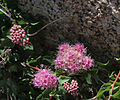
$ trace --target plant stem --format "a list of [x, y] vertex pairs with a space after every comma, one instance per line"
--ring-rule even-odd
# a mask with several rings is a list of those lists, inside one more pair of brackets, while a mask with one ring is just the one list
[[30, 34], [26, 34], [29, 36], [33, 36], [37, 35], [37, 34], [48, 26], [64, 18], [60, 18], [58, 19], [57, 19], [49, 23], [44, 26], [39, 30], [34, 33]]
[[36, 100], [39, 100], [47, 90], [46, 88], [39, 96], [37, 96]]
[[22, 66], [27, 66], [34, 69], [39, 70], [41, 70], [37, 67], [34, 67], [30, 65], [24, 64], [26, 63], [21, 63]]
[[109, 100], [110, 100], [113, 90], [114, 86], [120, 75], [120, 70], [112, 86], [111, 93], [108, 99]]

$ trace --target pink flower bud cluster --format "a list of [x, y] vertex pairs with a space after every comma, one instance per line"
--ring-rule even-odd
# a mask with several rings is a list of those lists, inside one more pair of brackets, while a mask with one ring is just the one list
[[34, 86], [39, 88], [42, 87], [46, 88], [53, 87], [57, 87], [58, 85], [58, 78], [53, 74], [46, 69], [41, 69], [38, 71], [39, 72], [34, 75], [35, 77], [33, 81]]
[[59, 68], [66, 69], [72, 72], [75, 72], [81, 69], [89, 69], [93, 64], [93, 59], [90, 58], [92, 57], [86, 56], [86, 48], [84, 48], [84, 46], [82, 44], [78, 43], [74, 45], [70, 46], [69, 44], [65, 43], [63, 44], [58, 47], [59, 51], [58, 52], [58, 56], [57, 56], [55, 61], [54, 61], [56, 69], [57, 68]]
[[74, 79], [73, 81], [72, 79], [71, 84], [67, 82], [64, 83], [63, 88], [67, 91], [69, 91], [67, 92], [72, 94], [70, 95], [78, 95], [78, 87], [79, 89], [78, 84]]
[[13, 26], [10, 31], [11, 33], [10, 32], [11, 40], [14, 44], [19, 44], [20, 46], [24, 46], [28, 45], [29, 41], [29, 37], [28, 39], [25, 34], [26, 32], [25, 33], [24, 29], [22, 29], [20, 25], [13, 25]]

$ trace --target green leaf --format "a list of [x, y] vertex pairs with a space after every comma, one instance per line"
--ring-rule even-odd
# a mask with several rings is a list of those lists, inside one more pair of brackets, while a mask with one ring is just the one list
[[53, 61], [52, 60], [47, 58], [43, 58], [43, 60], [44, 60], [51, 64]]
[[49, 96], [55, 96], [56, 95], [55, 91], [56, 93], [56, 89], [50, 93]]
[[67, 91], [62, 87], [64, 86], [60, 85], [59, 84], [58, 91], [59, 89], [58, 94], [62, 95], [66, 95], [64, 94], [67, 93]]
[[[47, 94], [51, 93], [52, 89], [50, 88], [46, 89], [41, 93], [41, 94], [36, 97], [36, 100], [47, 100], [44, 98], [47, 98], [48, 97], [49, 99], [49, 95]], [[41, 98], [43, 97], [44, 99]]]
[[18, 21], [19, 26], [20, 25], [27, 24], [29, 23], [24, 21], [25, 20], [22, 20]]
[[[14, 46], [14, 45], [11, 41], [10, 39], [6, 38], [5, 38], [1, 40], [0, 47], [9, 48], [13, 48]], [[8, 36], [7, 35], [7, 37], [8, 37]]]
[[[120, 86], [120, 82], [116, 82], [115, 85], [116, 86]], [[110, 83], [113, 84], [115, 82], [111, 80], [108, 82], [112, 82]]]
[[2, 14], [4, 13], [0, 11], [0, 14]]
[[29, 23], [32, 25], [36, 25], [40, 23], [38, 22], [34, 23]]
[[71, 78], [67, 76], [60, 76], [59, 81], [60, 86], [61, 85], [66, 82], [70, 80]]
[[11, 39], [11, 36], [9, 35], [6, 36], [8, 37], [6, 38]]
[[110, 90], [111, 88], [111, 83], [108, 82], [108, 83], [103, 84], [97, 94], [94, 98], [97, 98], [102, 96], [103, 94], [104, 93]]
[[[50, 88], [48, 88], [44, 90], [41, 94], [37, 96], [36, 100], [42, 100], [42, 96], [44, 98], [50, 97], [49, 96], [48, 94], [53, 90]], [[47, 99], [43, 99], [45, 100]]]
[[111, 97], [118, 99], [120, 99], [120, 89]]
[[109, 78], [114, 79], [115, 79], [114, 74], [116, 72], [112, 72], [110, 76], [109, 74]]
[[96, 62], [97, 65], [104, 66], [106, 66], [111, 62], [107, 61], [107, 63]]
[[115, 58], [116, 61], [120, 61], [120, 58]]
[[25, 45], [24, 50], [33, 50], [33, 46], [34, 45], [30, 44], [26, 46]]
[[87, 75], [86, 80], [88, 84], [92, 84], [91, 75], [89, 73], [88, 76]]
[[27, 62], [27, 64], [29, 64], [37, 62], [41, 57], [42, 56], [37, 57], [39, 58], [33, 59]]
[[56, 100], [60, 100], [60, 96], [62, 95], [55, 95]]

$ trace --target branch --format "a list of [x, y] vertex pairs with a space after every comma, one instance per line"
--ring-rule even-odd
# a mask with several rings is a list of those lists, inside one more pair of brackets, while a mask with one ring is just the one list
[[0, 6], [7, 11], [7, 14], [8, 12], [10, 16], [11, 14], [7, 8], [5, 7], [0, 3]]
[[26, 34], [29, 36], [33, 36], [37, 35], [37, 34], [48, 26], [64, 18], [60, 18], [58, 19], [57, 19], [49, 23], [44, 26], [39, 30], [32, 34]]
[[10, 18], [10, 20], [16, 24], [16, 23], [12, 17], [11, 18], [11, 14], [8, 9], [1, 4], [0, 5], [0, 6], [8, 12], [9, 13], [7, 13], [1, 9], [0, 10], [0, 11], [6, 15], [6, 16]]

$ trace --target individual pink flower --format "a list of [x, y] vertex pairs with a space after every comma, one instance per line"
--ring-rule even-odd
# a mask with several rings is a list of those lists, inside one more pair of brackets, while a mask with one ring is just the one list
[[93, 59], [89, 58], [91, 57], [86, 56], [81, 60], [83, 60], [82, 63], [82, 68], [85, 69], [89, 69], [92, 65], [93, 67]]
[[86, 56], [86, 52], [87, 54], [86, 50], [82, 44], [78, 43], [74, 45], [70, 46], [69, 44], [65, 43], [61, 45], [60, 45], [58, 49], [59, 49], [58, 54], [55, 61], [54, 62], [55, 64], [55, 68], [61, 68], [65, 70], [67, 69], [68, 71], [75, 72], [81, 69], [90, 69], [88, 68], [92, 67], [93, 63], [93, 60], [89, 57]]
[[59, 53], [62, 53], [67, 52], [67, 51], [70, 47], [70, 45], [66, 43], [63, 44], [58, 47], [59, 51]]
[[79, 43], [76, 43], [73, 47], [75, 50], [82, 53], [86, 53], [87, 52], [85, 47], [84, 49], [84, 47], [85, 46]]
[[57, 64], [56, 68], [58, 66], [62, 68], [62, 67], [66, 66], [65, 65], [63, 61], [62, 56], [57, 56], [57, 57], [55, 61], [56, 66]]
[[11, 34], [10, 32], [11, 40], [14, 44], [19, 44], [20, 46], [24, 46], [28, 45], [29, 41], [29, 38], [26, 37], [24, 29], [23, 28], [22, 30], [20, 25], [13, 25], [13, 26], [10, 30]]
[[73, 80], [72, 79], [71, 84], [67, 82], [64, 83], [63, 87], [67, 92], [68, 90], [68, 94], [69, 93], [72, 95], [78, 95], [78, 87], [79, 89], [77, 81]]
[[57, 87], [58, 85], [58, 77], [57, 79], [56, 75], [53, 74], [46, 69], [41, 69], [38, 71], [39, 72], [34, 75], [35, 76], [33, 80], [33, 82], [34, 86], [39, 88], [42, 87], [46, 88], [53, 87]]

